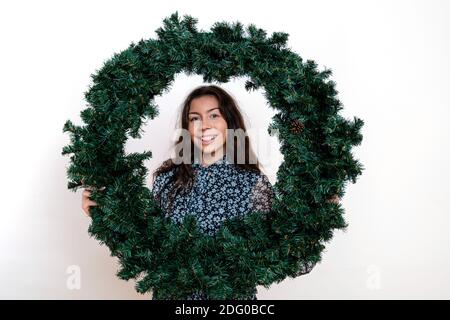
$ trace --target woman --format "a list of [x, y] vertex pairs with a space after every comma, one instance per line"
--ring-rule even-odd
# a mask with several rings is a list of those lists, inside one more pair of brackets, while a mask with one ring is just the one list
[[[243, 118], [234, 99], [225, 91], [217, 86], [211, 85], [198, 87], [190, 93], [184, 102], [181, 114], [181, 127], [188, 136], [188, 140], [181, 135], [175, 145], [180, 146], [184, 141], [188, 141], [181, 150], [180, 156], [185, 160], [179, 164], [174, 163], [173, 159], [168, 159], [154, 172], [153, 195], [167, 216], [171, 216], [174, 221], [181, 223], [185, 215], [192, 212], [196, 216], [200, 229], [205, 233], [212, 236], [216, 233], [225, 219], [257, 211], [270, 211], [274, 194], [272, 186], [266, 176], [262, 174], [257, 164], [257, 160], [246, 135], [246, 129]], [[197, 291], [186, 299], [209, 299], [206, 295]], [[256, 287], [253, 295], [247, 298], [256, 300]], [[235, 136], [236, 132], [244, 135]], [[227, 139], [234, 139], [229, 144]]]
[[[152, 193], [166, 216], [170, 216], [174, 222], [180, 223], [186, 214], [194, 214], [197, 219], [200, 230], [212, 237], [226, 219], [258, 211], [267, 212], [271, 210], [274, 194], [274, 190], [267, 177], [260, 170], [257, 159], [250, 145], [243, 118], [235, 100], [223, 89], [214, 85], [196, 87], [185, 99], [180, 116], [182, 133], [175, 145], [176, 148], [183, 146], [176, 156], [182, 156], [182, 162], [179, 158], [166, 160], [154, 173]], [[89, 206], [97, 204], [89, 199], [90, 191], [84, 191], [82, 208], [89, 216]], [[192, 300], [210, 299], [204, 292], [194, 292], [185, 299]], [[246, 299], [256, 300], [256, 286], [254, 293]], [[153, 299], [158, 300], [157, 288], [153, 293]]]

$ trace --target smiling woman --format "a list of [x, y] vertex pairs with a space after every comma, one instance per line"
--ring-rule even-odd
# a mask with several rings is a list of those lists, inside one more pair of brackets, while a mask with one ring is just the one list
[[[175, 143], [175, 147], [182, 144], [186, 147], [178, 154], [183, 158], [183, 162], [179, 164], [173, 159], [168, 159], [155, 171], [154, 176], [170, 171], [175, 171], [172, 183], [172, 189], [170, 203], [178, 190], [192, 187], [194, 180], [194, 171], [191, 164], [198, 162], [203, 168], [221, 159], [228, 151], [228, 160], [241, 170], [250, 171], [261, 173], [257, 158], [251, 146], [250, 140], [246, 134], [246, 127], [242, 115], [236, 102], [225, 90], [215, 85], [207, 85], [195, 88], [186, 98], [182, 105], [180, 117], [180, 125], [183, 132], [188, 132], [188, 144], [185, 140], [185, 135], [181, 135]], [[243, 132], [245, 135], [235, 136], [233, 132]], [[227, 143], [227, 136], [233, 137], [233, 141]], [[208, 136], [214, 136], [213, 140]]]
[[[201, 149], [203, 152], [203, 164], [207, 165], [219, 159], [222, 148], [226, 140], [227, 124], [220, 111], [219, 102], [216, 95], [208, 94], [192, 99], [189, 110], [189, 132], [197, 148]], [[215, 90], [220, 91], [221, 89], [217, 87], [211, 86], [210, 90], [213, 91]], [[206, 155], [210, 155], [214, 153], [214, 156], [210, 156], [205, 158]], [[224, 96], [227, 93], [223, 92]]]
[[[174, 222], [181, 224], [186, 214], [193, 214], [197, 219], [200, 229], [206, 234], [213, 236], [219, 230], [222, 222], [236, 216], [241, 216], [257, 211], [270, 212], [274, 195], [274, 190], [267, 177], [261, 171], [258, 165], [256, 157], [248, 141], [244, 143], [241, 139], [237, 139], [237, 143], [233, 143], [233, 148], [227, 153], [227, 137], [231, 131], [240, 129], [246, 134], [246, 129], [242, 116], [234, 99], [223, 89], [214, 85], [197, 87], [187, 96], [181, 115], [181, 123], [182, 129], [188, 130], [190, 141], [187, 151], [197, 148], [191, 155], [189, 161], [177, 165], [173, 160], [169, 159], [159, 168], [154, 172], [153, 194], [166, 216], [170, 216]], [[194, 292], [185, 299], [201, 300], [210, 298], [202, 292]], [[234, 161], [239, 159], [239, 153], [243, 153], [245, 161], [241, 163]], [[256, 300], [256, 286], [252, 295], [247, 298]], [[158, 299], [157, 288], [153, 293], [153, 299]], [[183, 137], [179, 137], [177, 144], [183, 142]]]

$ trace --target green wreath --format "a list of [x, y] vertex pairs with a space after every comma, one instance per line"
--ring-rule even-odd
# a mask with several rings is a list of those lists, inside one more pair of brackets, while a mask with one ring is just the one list
[[[241, 23], [216, 22], [208, 33], [196, 29], [197, 19], [187, 15], [180, 20], [176, 12], [162, 22], [164, 27], [156, 29], [158, 39], [142, 40], [110, 58], [92, 78], [94, 83], [84, 95], [89, 106], [80, 113], [85, 126], [76, 126], [69, 119], [64, 125], [63, 132], [70, 132], [71, 143], [63, 148], [62, 155], [73, 154], [67, 173], [69, 179], [68, 188], [74, 191], [86, 184], [94, 188], [91, 197], [99, 205], [91, 208], [92, 221], [88, 233], [110, 248], [111, 255], [119, 258], [120, 268], [116, 275], [123, 280], [136, 279], [136, 290], [143, 294], [157, 287], [159, 298], [181, 299], [196, 291], [203, 291], [213, 299], [227, 299], [249, 297], [257, 284], [268, 288], [272, 283], [307, 273], [320, 259], [325, 243], [332, 238], [334, 229], [346, 229], [348, 225], [343, 218], [344, 210], [340, 204], [326, 201], [331, 195], [343, 196], [346, 182], [351, 180], [354, 184], [364, 168], [351, 154], [351, 147], [361, 143], [363, 121], [355, 117], [352, 122], [337, 114], [343, 105], [336, 97], [335, 82], [326, 79], [333, 73], [329, 68], [319, 72], [314, 60], [303, 62], [301, 57], [286, 47], [288, 33], [274, 32], [268, 39], [265, 31], [251, 24], [245, 30]], [[278, 111], [268, 129], [270, 134], [276, 130], [284, 159], [278, 170], [274, 189], [276, 194], [271, 213], [256, 212], [243, 217], [226, 220], [215, 237], [202, 234], [193, 215], [186, 215], [182, 224], [176, 224], [162, 214], [145, 182], [148, 170], [142, 163], [153, 155], [149, 152], [124, 154], [124, 144], [128, 137], [141, 138], [141, 127], [146, 118], [154, 119], [158, 114], [158, 108], [153, 99], [164, 92], [179, 72], [202, 75], [205, 82], [226, 83], [231, 77], [250, 76], [245, 85], [247, 91], [263, 87], [270, 106]]]

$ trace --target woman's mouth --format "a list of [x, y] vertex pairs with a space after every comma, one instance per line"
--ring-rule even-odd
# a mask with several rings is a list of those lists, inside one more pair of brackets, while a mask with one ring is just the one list
[[204, 135], [206, 136], [202, 136], [201, 141], [202, 141], [202, 145], [207, 145], [211, 143], [213, 142], [211, 141], [214, 141], [217, 135]]

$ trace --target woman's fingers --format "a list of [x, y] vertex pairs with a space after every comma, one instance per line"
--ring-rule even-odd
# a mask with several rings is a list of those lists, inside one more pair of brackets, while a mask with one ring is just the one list
[[86, 190], [82, 192], [84, 193], [83, 194], [84, 200], [83, 198], [84, 203], [88, 204], [89, 205], [97, 205], [97, 203], [89, 198], [92, 192]]
[[82, 209], [85, 215], [88, 216], [92, 216], [90, 215], [89, 206], [87, 204], [83, 204]]
[[94, 201], [89, 199], [90, 198], [85, 198], [84, 200], [83, 198], [82, 204], [83, 208], [91, 206], [95, 206], [99, 205]]
[[98, 206], [98, 204], [94, 201], [86, 199], [83, 199], [82, 206], [83, 211], [84, 211], [87, 216], [90, 216], [90, 207], [93, 206]]
[[82, 208], [86, 216], [91, 216], [90, 211], [90, 207], [93, 206], [98, 206], [98, 204], [94, 201], [89, 198], [91, 196], [92, 192], [92, 191], [88, 189], [89, 190], [84, 190], [82, 194]]
[[[81, 181], [82, 185], [85, 189], [82, 193], [82, 208], [86, 216], [91, 216], [90, 211], [90, 207], [93, 206], [98, 206], [97, 202], [94, 201], [90, 199], [90, 197], [94, 188], [90, 186], [86, 186], [83, 178]], [[101, 191], [106, 188], [105, 186], [103, 187], [96, 189]]]
[[331, 197], [332, 198], [327, 199], [327, 202], [339, 203], [340, 199], [338, 196], [339, 195], [335, 195]]

